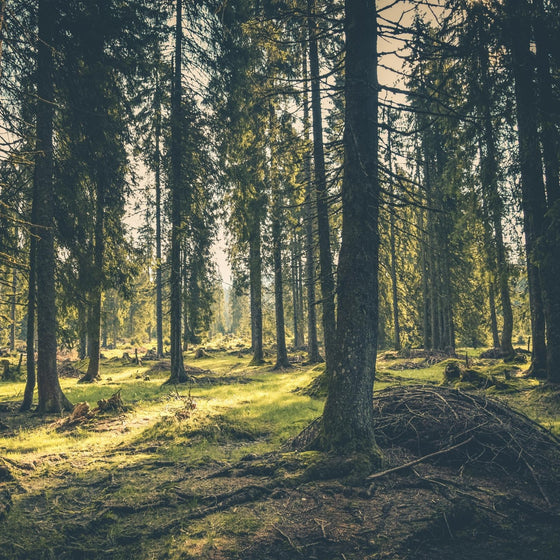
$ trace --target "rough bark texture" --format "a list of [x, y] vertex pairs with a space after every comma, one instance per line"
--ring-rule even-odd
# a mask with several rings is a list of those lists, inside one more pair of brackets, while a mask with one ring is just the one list
[[[306, 150], [304, 162], [305, 182], [305, 276], [307, 300], [307, 340], [308, 362], [317, 363], [324, 361], [319, 353], [317, 334], [315, 283], [314, 226], [315, 224], [313, 198], [312, 167], [312, 153]], [[307, 61], [307, 53], [304, 49], [303, 56], [304, 90], [304, 133], [306, 141], [310, 146], [310, 126]]]
[[[277, 214], [273, 219], [272, 227], [273, 247], [274, 279], [275, 309], [276, 341], [277, 346], [276, 357], [276, 363], [273, 369], [280, 369], [289, 368], [290, 364], [288, 358], [285, 335], [285, 325], [283, 295], [282, 253], [281, 232], [280, 220]], [[280, 212], [279, 201], [275, 205], [274, 212]]]
[[155, 127], [155, 185], [156, 237], [155, 241], [156, 245], [156, 332], [157, 346], [156, 355], [158, 359], [163, 358], [163, 315], [162, 262], [161, 239], [161, 162], [160, 147], [161, 125], [161, 112], [159, 74], [159, 68], [156, 72]]
[[[509, 0], [508, 5], [510, 12], [509, 26], [512, 58], [512, 67], [515, 84], [516, 108], [518, 130], [523, 212], [527, 254], [529, 269], [535, 266], [537, 270], [529, 273], [530, 279], [530, 292], [533, 296], [532, 310], [538, 298], [536, 288], [540, 283], [547, 338], [546, 351], [546, 365], [547, 377], [552, 381], [560, 381], [560, 294], [558, 248], [548, 241], [558, 239], [557, 227], [545, 220], [546, 209], [546, 201], [541, 154], [539, 144], [536, 103], [533, 79], [534, 73], [530, 43], [530, 30], [529, 7], [525, 0]], [[537, 373], [535, 363], [533, 372]], [[533, 353], [535, 359], [535, 345]]]
[[62, 392], [57, 373], [57, 362], [55, 268], [54, 223], [53, 148], [53, 114], [54, 110], [52, 41], [56, 9], [51, 0], [40, 0], [38, 10], [37, 76], [36, 155], [34, 177], [37, 200], [37, 227], [38, 233], [36, 262], [37, 270], [37, 322], [38, 344], [37, 372], [38, 388], [38, 409], [39, 413], [59, 412], [72, 406]]
[[251, 327], [252, 345], [253, 357], [250, 365], [258, 365], [264, 363], [263, 342], [262, 301], [262, 267], [261, 242], [260, 221], [255, 213], [255, 219], [249, 234], [249, 257], [250, 303]]
[[311, 98], [313, 129], [313, 142], [314, 176], [319, 244], [320, 280], [322, 296], [323, 326], [326, 366], [328, 375], [332, 371], [333, 363], [333, 352], [336, 342], [336, 327], [334, 295], [335, 288], [332, 257], [330, 242], [330, 230], [328, 210], [328, 193], [326, 177], [323, 138], [320, 81], [316, 16], [316, 0], [308, 0], [309, 24], [309, 51], [312, 100]]
[[2, 76], [2, 55], [3, 43], [4, 29], [5, 7], [5, 0], [0, 0], [0, 79]]
[[344, 176], [342, 188], [343, 219], [342, 242], [338, 270], [338, 305], [337, 342], [334, 366], [329, 380], [328, 393], [323, 415], [323, 435], [326, 446], [339, 453], [356, 452], [376, 454], [373, 423], [373, 391], [377, 346], [378, 312], [378, 263], [379, 241], [378, 235], [379, 187], [377, 158], [378, 154], [377, 43], [376, 11], [374, 3], [368, 0], [345, 0], [346, 57], [345, 62], [345, 91]]
[[36, 238], [37, 234], [36, 229], [33, 224], [36, 224], [36, 192], [34, 187], [33, 192], [31, 216], [31, 231], [29, 257], [29, 271], [28, 292], [27, 315], [26, 357], [26, 383], [24, 391], [24, 395], [20, 410], [25, 411], [30, 410], [33, 402], [33, 398], [36, 382], [35, 359], [35, 336], [36, 306]]
[[509, 282], [509, 270], [502, 226], [503, 202], [498, 189], [498, 168], [496, 144], [491, 113], [491, 102], [490, 98], [491, 86], [489, 71], [488, 51], [485, 45], [485, 41], [481, 41], [479, 52], [480, 75], [481, 75], [479, 98], [483, 122], [483, 136], [484, 150], [481, 150], [481, 178], [483, 192], [494, 232], [495, 261], [496, 273], [502, 306], [503, 326], [500, 347], [505, 357], [512, 357], [514, 353], [512, 342], [513, 326], [513, 314], [510, 295]]
[[94, 265], [92, 283], [88, 299], [87, 333], [88, 337], [88, 354], [89, 360], [87, 372], [81, 380], [83, 382], [93, 382], [100, 379], [99, 369], [100, 361], [101, 326], [101, 314], [102, 284], [105, 246], [104, 235], [105, 178], [102, 170], [98, 168], [96, 176], [96, 205], [94, 239]]
[[[395, 216], [395, 210], [390, 207], [390, 241], [390, 256], [391, 260], [390, 265], [392, 292], [393, 323], [394, 329], [394, 347], [397, 351], [401, 349], [398, 297], [397, 269], [396, 264], [396, 239]], [[393, 195], [392, 160], [391, 121], [389, 117], [388, 128], [388, 138], [387, 142], [389, 174], [391, 182], [390, 192], [391, 198]]]
[[182, 114], [181, 103], [182, 91], [181, 80], [182, 56], [181, 52], [182, 36], [182, 0], [177, 0], [176, 11], [175, 50], [175, 62], [172, 97], [171, 140], [171, 236], [170, 281], [171, 373], [168, 381], [173, 383], [186, 382], [187, 378], [183, 361], [181, 327], [182, 317], [181, 262], [181, 220], [182, 216], [181, 207], [181, 163], [182, 135], [181, 130]]

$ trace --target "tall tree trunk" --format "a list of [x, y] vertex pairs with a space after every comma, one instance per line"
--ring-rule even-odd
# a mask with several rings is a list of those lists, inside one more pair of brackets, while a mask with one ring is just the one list
[[334, 294], [335, 289], [331, 248], [328, 201], [328, 191], [326, 177], [323, 136], [319, 63], [318, 48], [318, 32], [316, 20], [316, 0], [308, 0], [309, 43], [310, 71], [311, 82], [313, 129], [314, 180], [315, 188], [319, 245], [320, 279], [322, 296], [323, 322], [323, 329], [327, 375], [331, 373], [333, 366], [333, 352], [336, 342], [336, 326]]
[[493, 278], [490, 277], [488, 282], [489, 298], [490, 317], [491, 329], [493, 344], [494, 349], [500, 347], [500, 342], [498, 329], [496, 309], [495, 296], [495, 292]]
[[319, 353], [317, 334], [315, 283], [315, 266], [314, 233], [315, 216], [313, 201], [312, 162], [312, 154], [307, 148], [310, 144], [310, 124], [309, 105], [307, 59], [307, 52], [304, 48], [303, 56], [304, 106], [304, 132], [306, 144], [306, 151], [304, 157], [305, 199], [305, 247], [306, 269], [307, 317], [307, 340], [308, 362], [317, 363], [324, 361]]
[[105, 172], [98, 167], [96, 175], [96, 204], [94, 238], [94, 253], [93, 257], [94, 263], [92, 283], [87, 303], [89, 309], [87, 326], [89, 363], [86, 373], [79, 381], [84, 382], [93, 382], [100, 379], [99, 369], [100, 363], [102, 285], [105, 247], [104, 231], [105, 199]]
[[[547, 287], [543, 281], [542, 267], [543, 263], [537, 253], [538, 241], [543, 238], [546, 202], [537, 125], [536, 103], [533, 80], [534, 71], [530, 49], [530, 13], [528, 4], [523, 0], [509, 0], [508, 5], [510, 17], [509, 25], [512, 59], [512, 67], [515, 84], [516, 110], [518, 129], [520, 168], [522, 188], [522, 200], [528, 269], [528, 274], [533, 322], [533, 356], [532, 371], [534, 375], [541, 376], [540, 370], [546, 370], [548, 377], [555, 377], [552, 372], [560, 367], [560, 359], [557, 355], [560, 351], [560, 341], [555, 349], [551, 343], [549, 321], [551, 309], [547, 296]], [[542, 325], [539, 318], [541, 304], [547, 330], [548, 344], [543, 345], [544, 333], [534, 330]], [[557, 359], [556, 364], [551, 362], [551, 357]]]
[[[392, 289], [393, 327], [394, 325], [394, 347], [398, 352], [401, 348], [398, 299], [397, 267], [396, 266], [396, 239], [395, 216], [395, 212], [394, 208], [389, 208], [390, 216], [390, 230], [389, 234], [390, 238], [390, 269]], [[388, 122], [388, 138], [387, 142], [390, 190], [391, 203], [392, 202], [393, 192], [392, 145], [391, 130], [392, 122], [389, 115]]]
[[172, 99], [171, 136], [171, 256], [170, 285], [171, 373], [168, 382], [175, 383], [188, 381], [188, 377], [185, 371], [183, 359], [181, 330], [182, 312], [181, 267], [181, 230], [182, 208], [181, 177], [182, 167], [181, 162], [182, 152], [182, 87], [181, 83], [182, 65], [182, 0], [177, 0], [176, 7], [175, 52], [175, 58]]
[[513, 312], [511, 302], [509, 284], [509, 269], [502, 225], [503, 207], [503, 202], [498, 189], [497, 160], [497, 152], [491, 113], [491, 102], [490, 98], [491, 86], [489, 74], [489, 67], [488, 52], [484, 43], [479, 46], [479, 58], [481, 78], [480, 100], [483, 122], [484, 151], [481, 150], [481, 172], [482, 188], [489, 214], [494, 230], [494, 240], [496, 264], [496, 272], [502, 306], [503, 326], [500, 347], [505, 358], [510, 358], [514, 356], [514, 351], [512, 343], [513, 327]]
[[6, 4], [5, 0], [0, 0], [0, 80], [2, 76], [2, 61], [3, 43], [5, 23], [5, 4]]
[[[274, 277], [275, 313], [276, 335], [276, 345], [277, 345], [275, 370], [289, 368], [290, 364], [288, 358], [285, 335], [285, 325], [283, 295], [282, 253], [280, 204], [281, 205], [278, 194], [274, 198], [273, 211], [272, 231], [273, 253]], [[294, 313], [296, 313], [296, 306], [294, 306]]]
[[298, 275], [295, 239], [291, 243], [291, 278], [293, 317], [293, 331], [294, 349], [298, 349], [301, 344], [301, 340], [299, 314], [299, 296], [298, 292], [299, 288], [298, 279]]
[[163, 358], [163, 297], [162, 264], [161, 229], [161, 157], [160, 148], [161, 126], [161, 93], [159, 79], [159, 67], [156, 71], [155, 118], [155, 180], [156, 242], [156, 330], [157, 346], [156, 355], [158, 359]]
[[57, 366], [55, 263], [54, 228], [53, 142], [53, 121], [54, 103], [52, 42], [54, 34], [56, 7], [52, 0], [39, 0], [38, 11], [37, 78], [36, 138], [36, 153], [34, 179], [37, 198], [37, 229], [39, 233], [36, 258], [37, 284], [38, 356], [37, 360], [38, 408], [39, 413], [58, 412], [73, 407], [63, 393], [58, 379]]
[[78, 323], [78, 356], [81, 361], [86, 358], [88, 354], [87, 347], [87, 318], [86, 307], [84, 301], [77, 301]]
[[[17, 269], [14, 267], [12, 271], [12, 289], [11, 298], [10, 321], [11, 322], [10, 329], [10, 351], [15, 353], [16, 345], [16, 332], [17, 310], [17, 286], [18, 284]], [[17, 229], [16, 227], [16, 239], [17, 237]]]
[[249, 234], [249, 270], [250, 292], [250, 304], [251, 326], [252, 348], [253, 355], [250, 365], [259, 365], [264, 362], [263, 343], [262, 300], [262, 266], [261, 243], [260, 220], [255, 216], [254, 222], [251, 226], [251, 230]]
[[23, 400], [20, 409], [21, 412], [30, 410], [33, 402], [33, 398], [36, 382], [35, 359], [35, 344], [36, 300], [36, 251], [37, 239], [36, 218], [37, 210], [36, 189], [34, 184], [33, 188], [31, 218], [29, 261], [29, 271], [28, 292], [27, 315], [26, 354], [26, 382]]
[[560, 199], [560, 181], [559, 177], [560, 155], [560, 134], [558, 130], [558, 109], [555, 109], [555, 103], [549, 58], [550, 54], [550, 42], [552, 38], [552, 33], [547, 23], [547, 16], [544, 9], [543, 0], [532, 0], [535, 7], [534, 28], [534, 34], [536, 46], [536, 57], [539, 99], [539, 107], [544, 166], [545, 170], [547, 199], [549, 207], [556, 201]]
[[373, 423], [373, 388], [375, 373], [378, 325], [378, 266], [379, 244], [378, 221], [380, 189], [378, 175], [378, 129], [377, 32], [375, 3], [368, 0], [345, 0], [345, 30], [346, 34], [345, 85], [344, 176], [342, 188], [343, 219], [342, 240], [338, 270], [338, 305], [337, 342], [334, 366], [329, 380], [328, 393], [323, 415], [323, 432], [325, 445], [336, 452], [362, 452], [372, 456], [377, 456]]

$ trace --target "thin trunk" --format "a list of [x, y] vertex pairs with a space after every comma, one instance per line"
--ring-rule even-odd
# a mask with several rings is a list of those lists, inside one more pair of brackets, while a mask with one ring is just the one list
[[80, 360], [85, 359], [88, 354], [87, 349], [87, 317], [85, 303], [82, 301], [77, 302], [78, 320], [78, 356]]
[[38, 13], [37, 75], [36, 154], [34, 178], [37, 200], [37, 219], [38, 233], [36, 261], [37, 281], [38, 354], [37, 365], [38, 395], [38, 409], [39, 413], [58, 412], [71, 409], [72, 405], [64, 395], [60, 386], [57, 370], [57, 345], [56, 332], [57, 328], [56, 307], [54, 225], [53, 146], [53, 124], [54, 102], [52, 41], [54, 33], [56, 8], [52, 0], [39, 0]]
[[[530, 50], [529, 5], [523, 0], [509, 0], [511, 53], [512, 53], [512, 67], [515, 84], [516, 110], [518, 129], [520, 167], [522, 188], [522, 200], [531, 305], [533, 320], [533, 356], [532, 371], [534, 375], [541, 376], [541, 370], [546, 370], [550, 379], [554, 370], [560, 371], [560, 359], [556, 354], [560, 352], [560, 343], [555, 349], [550, 343], [550, 336], [547, 345], [543, 345], [545, 332], [535, 331], [545, 323], [540, 321], [538, 315], [542, 313], [546, 320], [546, 329], [550, 329], [549, 316], [551, 309], [547, 300], [546, 286], [539, 268], [542, 263], [535, 252], [538, 242], [543, 236], [544, 218], [546, 210], [546, 202], [538, 134], [532, 57]], [[555, 364], [550, 361], [551, 357], [558, 358]]]
[[263, 341], [262, 304], [262, 269], [261, 242], [260, 221], [255, 216], [255, 222], [252, 226], [249, 238], [249, 259], [250, 303], [251, 326], [252, 346], [253, 357], [249, 365], [259, 365], [264, 362]]
[[[308, 362], [317, 363], [324, 361], [319, 353], [317, 334], [316, 304], [315, 289], [315, 265], [314, 242], [314, 222], [312, 167], [312, 154], [306, 149], [304, 160], [305, 192], [305, 245], [306, 267], [307, 317], [307, 340]], [[307, 54], [305, 49], [303, 53], [304, 95], [304, 132], [306, 144], [310, 146], [310, 126], [309, 103], [308, 87]]]
[[[16, 343], [16, 331], [17, 309], [17, 286], [18, 280], [17, 273], [17, 269], [13, 267], [12, 274], [12, 288], [11, 299], [10, 322], [11, 322], [10, 329], [10, 351], [15, 353]], [[16, 230], [16, 239], [17, 237], [17, 228]]]
[[[276, 346], [277, 346], [275, 370], [289, 368], [290, 364], [288, 358], [285, 336], [285, 325], [283, 295], [282, 253], [281, 230], [280, 201], [275, 197], [273, 212], [272, 232], [273, 252], [274, 276], [275, 312], [276, 336]], [[294, 305], [294, 313], [296, 307]]]
[[172, 99], [171, 136], [171, 257], [170, 284], [171, 372], [168, 382], [175, 383], [188, 381], [184, 366], [182, 348], [181, 324], [182, 318], [181, 261], [181, 240], [182, 198], [181, 187], [182, 127], [182, 87], [181, 83], [182, 63], [182, 0], [177, 0], [176, 7], [175, 50], [175, 58]]
[[35, 344], [36, 300], [36, 256], [37, 232], [34, 226], [36, 222], [36, 191], [33, 187], [33, 193], [31, 217], [31, 229], [29, 259], [29, 274], [28, 293], [27, 316], [26, 355], [26, 382], [23, 400], [20, 409], [21, 412], [30, 410], [32, 405], [34, 392], [36, 383], [35, 358]]
[[311, 101], [313, 122], [313, 144], [315, 188], [319, 244], [320, 280], [322, 296], [323, 327], [327, 375], [331, 373], [333, 366], [333, 350], [336, 344], [336, 324], [334, 295], [335, 289], [332, 256], [330, 242], [330, 233], [328, 199], [324, 152], [319, 64], [318, 47], [318, 32], [316, 20], [316, 0], [308, 0], [309, 46], [311, 89], [312, 97]]
[[344, 176], [342, 190], [343, 220], [342, 239], [338, 271], [338, 303], [337, 344], [334, 365], [329, 381], [328, 393], [323, 414], [323, 434], [326, 447], [338, 453], [359, 452], [378, 458], [374, 436], [373, 397], [378, 329], [378, 267], [379, 245], [378, 221], [380, 189], [378, 175], [378, 131], [377, 32], [375, 3], [366, 0], [345, 0], [345, 30], [346, 34], [345, 85]]
[[89, 309], [87, 330], [88, 334], [88, 355], [89, 359], [88, 368], [85, 375], [81, 378], [80, 382], [93, 382], [100, 379], [99, 369], [100, 361], [101, 325], [102, 280], [104, 261], [105, 244], [104, 235], [105, 193], [105, 174], [102, 169], [98, 169], [96, 191], [96, 205], [94, 239], [94, 265], [92, 283], [88, 299], [88, 305]]
[[293, 341], [294, 349], [298, 349], [300, 342], [300, 332], [299, 330], [300, 326], [298, 312], [299, 314], [298, 274], [297, 270], [295, 240], [292, 241], [291, 254], [291, 281], [292, 295], [293, 317]]
[[489, 63], [487, 50], [483, 44], [479, 50], [479, 60], [481, 68], [481, 81], [480, 96], [482, 115], [484, 123], [483, 133], [485, 151], [481, 153], [481, 172], [482, 188], [486, 199], [489, 216], [493, 223], [496, 266], [496, 272], [502, 306], [503, 327], [500, 347], [505, 358], [510, 358], [515, 354], [512, 343], [513, 327], [513, 313], [510, 295], [509, 282], [509, 269], [502, 225], [503, 203], [498, 188], [496, 141], [494, 135], [494, 128], [491, 115], [491, 102], [490, 98], [491, 86], [489, 75]]
[[499, 348], [500, 344], [499, 333], [498, 328], [496, 310], [495, 295], [494, 283], [492, 278], [490, 278], [488, 283], [489, 297], [490, 316], [493, 345], [494, 348]]
[[0, 80], [2, 77], [2, 63], [3, 41], [4, 33], [5, 11], [5, 0], [0, 0]]
[[[398, 352], [401, 348], [398, 299], [397, 269], [396, 266], [396, 239], [395, 216], [395, 209], [390, 207], [390, 259], [391, 257], [390, 267], [392, 290], [393, 323], [394, 329], [394, 347]], [[391, 126], [391, 120], [389, 117], [388, 138], [388, 162], [390, 177], [390, 197], [393, 197], [392, 157]]]
[[156, 114], [155, 131], [155, 176], [156, 232], [156, 326], [157, 347], [156, 354], [158, 359], [163, 358], [163, 298], [162, 265], [161, 228], [161, 157], [160, 148], [161, 126], [161, 111], [159, 75], [159, 68], [156, 71], [156, 105], [155, 110]]

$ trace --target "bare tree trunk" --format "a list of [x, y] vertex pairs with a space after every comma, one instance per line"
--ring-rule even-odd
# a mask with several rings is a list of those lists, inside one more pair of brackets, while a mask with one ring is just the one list
[[311, 100], [313, 123], [313, 143], [315, 186], [317, 216], [319, 243], [320, 279], [322, 296], [323, 322], [323, 328], [325, 348], [326, 368], [328, 375], [332, 371], [333, 363], [333, 352], [336, 342], [336, 324], [334, 294], [335, 290], [332, 256], [330, 242], [330, 232], [328, 202], [328, 191], [326, 177], [323, 138], [320, 81], [316, 16], [316, 0], [308, 0], [309, 47], [311, 85], [312, 100]]
[[[553, 346], [549, 330], [552, 325], [554, 332], [555, 322], [550, 315], [552, 309], [547, 297], [547, 285], [543, 280], [547, 276], [542, 274], [542, 259], [537, 258], [536, 249], [537, 245], [544, 233], [544, 221], [546, 210], [546, 202], [538, 134], [535, 94], [533, 84], [534, 70], [530, 48], [530, 13], [528, 4], [523, 0], [509, 0], [508, 5], [510, 17], [509, 22], [513, 72], [515, 84], [516, 107], [518, 130], [522, 196], [530, 294], [533, 323], [533, 356], [532, 371], [534, 375], [540, 376], [542, 371], [546, 371], [549, 378], [555, 379], [559, 377], [555, 372], [560, 372], [560, 359], [557, 355], [560, 351], [560, 347]], [[547, 345], [541, 344], [544, 340], [544, 332], [535, 330], [545, 323], [548, 337]], [[546, 318], [541, 324], [540, 313]], [[552, 357], [557, 358], [556, 363], [550, 361]]]
[[263, 343], [262, 302], [262, 266], [261, 243], [260, 221], [255, 215], [255, 223], [251, 225], [251, 230], [249, 236], [249, 264], [250, 286], [250, 303], [252, 346], [253, 357], [249, 365], [259, 365], [264, 362]]
[[489, 297], [490, 319], [491, 325], [491, 329], [493, 344], [493, 348], [500, 348], [500, 343], [497, 320], [496, 308], [494, 283], [492, 278], [490, 278], [488, 283]]
[[[17, 283], [18, 285], [17, 269], [13, 267], [12, 274], [12, 288], [11, 299], [10, 322], [11, 322], [10, 329], [10, 351], [15, 353], [16, 343], [16, 332], [17, 310]], [[17, 237], [17, 227], [16, 229], [16, 239]]]
[[560, 181], [559, 177], [560, 155], [560, 134], [558, 130], [558, 111], [555, 107], [555, 103], [549, 58], [551, 37], [552, 33], [548, 26], [542, 0], [532, 0], [536, 10], [534, 21], [534, 34], [536, 45], [536, 55], [541, 132], [544, 166], [545, 170], [547, 198], [549, 208], [556, 201], [560, 199]]
[[[390, 259], [390, 269], [392, 288], [392, 301], [393, 315], [394, 337], [394, 347], [398, 352], [401, 348], [398, 299], [397, 269], [396, 266], [396, 240], [395, 217], [395, 209], [390, 207], [389, 209], [390, 217]], [[391, 129], [392, 123], [389, 115], [388, 122], [388, 143], [387, 147], [388, 153], [388, 157], [390, 188], [390, 197], [393, 197], [392, 154]]]
[[[324, 361], [319, 353], [317, 334], [316, 304], [315, 289], [315, 262], [314, 239], [314, 227], [315, 221], [313, 203], [312, 162], [312, 154], [306, 149], [304, 160], [305, 186], [305, 242], [306, 276], [307, 307], [308, 315], [307, 327], [308, 333], [307, 340], [308, 362], [317, 363]], [[304, 132], [306, 143], [310, 144], [309, 134], [310, 130], [309, 100], [308, 89], [307, 54], [306, 49], [304, 49], [303, 56], [304, 90]]]
[[5, 0], [0, 0], [0, 80], [2, 76], [2, 57], [3, 43], [4, 32], [5, 10]]
[[57, 322], [56, 313], [54, 223], [53, 146], [53, 121], [54, 103], [52, 42], [54, 31], [56, 8], [51, 0], [39, 0], [38, 15], [37, 76], [36, 155], [34, 180], [37, 198], [37, 223], [39, 235], [36, 255], [37, 289], [38, 349], [37, 369], [38, 391], [38, 409], [39, 413], [58, 412], [71, 409], [72, 405], [64, 395], [59, 382], [57, 370], [57, 341], [56, 336]]
[[378, 175], [378, 146], [377, 17], [375, 4], [367, 0], [345, 0], [346, 57], [345, 62], [345, 91], [344, 174], [342, 189], [343, 219], [342, 241], [338, 271], [338, 304], [337, 343], [334, 365], [329, 381], [328, 393], [323, 414], [323, 434], [325, 446], [339, 453], [358, 452], [364, 453], [377, 460], [378, 453], [374, 437], [373, 400], [378, 328], [378, 264], [379, 244], [378, 221], [380, 189]]
[[181, 178], [182, 122], [182, 87], [181, 83], [182, 63], [182, 0], [177, 0], [176, 7], [175, 50], [175, 62], [172, 97], [171, 138], [171, 257], [170, 286], [171, 362], [171, 373], [168, 382], [175, 383], [185, 382], [189, 379], [186, 374], [183, 361], [181, 327], [182, 317], [181, 262], [181, 230], [182, 208]]
[[163, 358], [163, 293], [162, 270], [161, 228], [161, 157], [160, 148], [161, 126], [161, 93], [159, 79], [159, 67], [156, 71], [155, 115], [156, 119], [155, 126], [155, 170], [156, 238], [156, 330], [157, 346], [156, 355], [158, 359]]
[[514, 352], [512, 343], [513, 325], [513, 312], [511, 302], [509, 286], [509, 269], [502, 227], [503, 203], [498, 188], [497, 163], [497, 153], [491, 111], [489, 68], [488, 52], [484, 40], [479, 47], [479, 58], [481, 79], [480, 96], [481, 111], [484, 124], [483, 135], [485, 151], [481, 150], [481, 175], [483, 194], [494, 231], [495, 259], [496, 272], [502, 306], [503, 324], [502, 335], [500, 347], [505, 358], [513, 358]]
[[36, 300], [36, 247], [37, 243], [36, 216], [37, 210], [36, 189], [34, 185], [32, 198], [30, 247], [29, 254], [29, 271], [28, 292], [27, 315], [26, 356], [26, 382], [23, 400], [19, 411], [25, 411], [30, 410], [33, 402], [33, 398], [36, 382], [35, 359], [35, 344]]
[[274, 272], [275, 313], [276, 333], [276, 345], [277, 345], [275, 370], [289, 368], [290, 364], [288, 359], [285, 336], [285, 321], [284, 314], [283, 291], [282, 256], [280, 204], [279, 195], [274, 195], [272, 226], [273, 256]]
[[89, 294], [88, 301], [89, 310], [87, 327], [88, 339], [88, 354], [89, 360], [87, 372], [79, 381], [84, 382], [93, 382], [100, 379], [99, 368], [100, 363], [102, 283], [104, 262], [105, 242], [104, 238], [105, 190], [105, 173], [98, 168], [96, 191], [96, 205], [94, 239], [94, 261], [93, 280]]

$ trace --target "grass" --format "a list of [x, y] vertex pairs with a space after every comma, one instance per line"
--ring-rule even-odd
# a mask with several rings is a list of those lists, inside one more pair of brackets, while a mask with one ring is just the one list
[[[58, 415], [43, 417], [16, 412], [25, 387], [22, 381], [0, 382], [0, 403], [14, 407], [12, 412], [3, 412], [1, 419], [11, 430], [0, 432], [0, 455], [20, 464], [26, 494], [15, 495], [13, 509], [5, 521], [0, 546], [8, 546], [6, 539], [14, 537], [4, 557], [57, 557], [57, 551], [72, 542], [80, 551], [63, 557], [95, 557], [87, 548], [115, 551], [111, 558], [212, 558], [212, 550], [229, 550], [231, 558], [243, 556], [234, 543], [258, 533], [264, 521], [254, 507], [220, 512], [191, 523], [172, 537], [163, 534], [146, 544], [138, 535], [140, 530], [158, 535], [159, 528], [172, 521], [179, 488], [186, 497], [180, 499], [181, 508], [195, 509], [200, 505], [188, 496], [190, 470], [231, 465], [251, 454], [258, 456], [277, 449], [322, 413], [323, 400], [303, 394], [301, 390], [323, 371], [323, 366], [298, 366], [286, 372], [271, 372], [271, 365], [249, 367], [250, 356], [216, 352], [195, 361], [192, 352], [187, 353], [186, 364], [211, 371], [201, 375], [206, 383], [176, 386], [164, 385], [168, 371], [151, 371], [152, 361], [140, 366], [123, 365], [116, 350], [103, 359], [99, 384], [78, 384], [76, 378], [63, 378], [60, 383], [72, 403], [88, 401], [91, 406], [119, 390], [128, 411], [121, 414], [104, 414], [69, 430], [57, 430]], [[559, 392], [535, 381], [514, 376], [507, 383], [510, 390], [497, 395], [560, 435]], [[421, 359], [378, 359], [376, 391], [395, 384], [442, 384], [445, 362], [421, 368]], [[491, 360], [474, 360], [474, 367], [504, 380], [508, 366]], [[189, 395], [197, 407], [184, 415]], [[97, 542], [98, 534], [105, 535], [106, 542]], [[134, 510], [134, 517], [122, 513]], [[276, 520], [267, 519], [268, 526]]]

